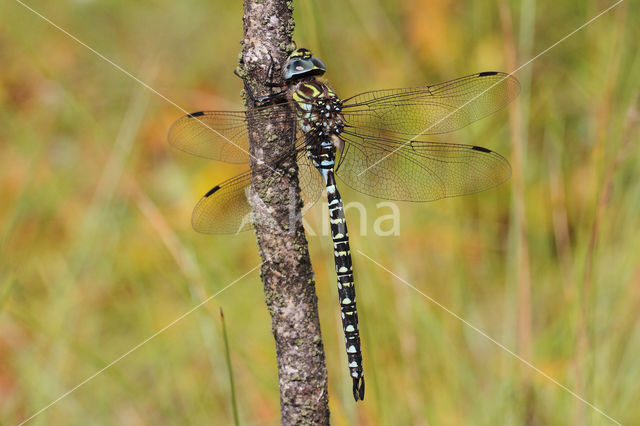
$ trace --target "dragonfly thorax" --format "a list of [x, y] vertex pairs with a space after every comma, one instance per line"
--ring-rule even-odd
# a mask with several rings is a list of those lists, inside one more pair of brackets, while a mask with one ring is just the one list
[[321, 138], [335, 136], [339, 135], [344, 130], [344, 119], [341, 113], [342, 109], [342, 102], [331, 88], [315, 79], [310, 81], [300, 82], [292, 88], [292, 97], [296, 104], [298, 117], [302, 131], [312, 136]]

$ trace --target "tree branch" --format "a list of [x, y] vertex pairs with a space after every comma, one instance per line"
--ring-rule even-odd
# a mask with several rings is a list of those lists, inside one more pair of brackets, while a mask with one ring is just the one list
[[[280, 120], [258, 126], [250, 120], [249, 127], [252, 179], [251, 203], [260, 256], [264, 261], [261, 271], [266, 303], [272, 319], [272, 330], [276, 343], [282, 424], [329, 424], [326, 365], [320, 330], [313, 274], [300, 212], [302, 204], [297, 175], [297, 164], [294, 158], [274, 164], [273, 159], [292, 149], [295, 118], [292, 113], [288, 126]], [[270, 67], [276, 81], [281, 83], [281, 66], [294, 47], [291, 37], [293, 29], [292, 2], [283, 0], [244, 0], [244, 35], [242, 57], [237, 71], [245, 80], [246, 87], [256, 96], [266, 95], [275, 90], [264, 85]], [[253, 99], [247, 95], [248, 108], [254, 108]], [[273, 111], [289, 108], [280, 104]]]

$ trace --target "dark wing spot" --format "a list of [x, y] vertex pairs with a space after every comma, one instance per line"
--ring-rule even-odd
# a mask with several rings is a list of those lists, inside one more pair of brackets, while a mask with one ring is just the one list
[[197, 112], [188, 114], [188, 117], [193, 117], [191, 118], [198, 117], [204, 115], [204, 112], [200, 111], [201, 112]]
[[472, 150], [474, 150], [486, 153], [491, 153], [492, 151], [486, 148], [479, 146], [474, 146], [473, 145]]
[[220, 189], [220, 185], [217, 185], [214, 187], [205, 194], [204, 197], [208, 197], [210, 196], [218, 190]]
[[499, 73], [497, 72], [482, 72], [478, 74], [478, 77], [482, 77], [489, 76], [497, 75]]

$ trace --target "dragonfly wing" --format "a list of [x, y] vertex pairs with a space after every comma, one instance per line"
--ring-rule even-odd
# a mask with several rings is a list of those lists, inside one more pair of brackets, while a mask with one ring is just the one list
[[506, 159], [496, 152], [478, 146], [384, 138], [375, 136], [365, 136], [346, 131], [342, 135], [346, 143], [344, 150], [340, 157], [336, 174], [348, 185], [360, 192], [379, 198], [407, 201], [429, 201], [479, 192], [494, 187], [510, 178], [511, 168]]
[[267, 122], [292, 126], [295, 132], [295, 118], [287, 104], [280, 104], [284, 107], [275, 109], [275, 104], [249, 111], [204, 111], [187, 114], [176, 121], [170, 129], [168, 138], [171, 145], [178, 149], [191, 154], [206, 158], [233, 163], [248, 163], [249, 157], [249, 146], [247, 124], [248, 119], [259, 127], [265, 126]]
[[[192, 217], [192, 224], [194, 229], [199, 232], [211, 234], [233, 234], [251, 229], [253, 223], [249, 198], [251, 194], [251, 182], [250, 171], [246, 171], [214, 187], [203, 196], [194, 209]], [[298, 173], [302, 197], [304, 201], [303, 213], [307, 211], [318, 199], [323, 190], [322, 178], [307, 158], [304, 150], [299, 150], [297, 155]]]
[[388, 136], [387, 131], [397, 135], [414, 136], [440, 134], [454, 131], [499, 110], [515, 98], [519, 91], [519, 84], [516, 78], [508, 74], [496, 72], [482, 72], [442, 83], [427, 86], [366, 92], [355, 96], [344, 101], [343, 112], [345, 123], [353, 132], [378, 136]]
[[177, 120], [170, 129], [168, 139], [170, 144], [176, 148], [188, 153], [206, 158], [234, 163], [248, 163], [249, 156], [248, 151], [248, 139], [246, 115], [245, 111], [203, 111], [186, 115]]
[[298, 166], [299, 170], [298, 174], [301, 191], [301, 196], [304, 203], [302, 213], [304, 214], [319, 200], [324, 188], [324, 183], [321, 175], [313, 165], [310, 160], [306, 155], [306, 151], [298, 156]]
[[192, 225], [195, 230], [203, 233], [214, 234], [237, 233], [251, 228], [251, 209], [248, 201], [250, 193], [250, 172], [246, 171], [212, 188], [202, 197], [195, 207], [192, 216]]

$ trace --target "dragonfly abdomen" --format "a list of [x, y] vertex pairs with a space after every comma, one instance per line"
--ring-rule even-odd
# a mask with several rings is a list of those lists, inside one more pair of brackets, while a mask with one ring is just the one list
[[338, 294], [349, 369], [353, 384], [353, 395], [356, 401], [364, 399], [364, 382], [356, 300], [354, 279], [348, 232], [342, 199], [336, 185], [334, 170], [336, 153], [336, 145], [333, 137], [318, 138], [309, 145], [308, 154], [314, 165], [322, 175], [326, 186], [330, 226], [334, 249], [334, 258], [337, 280]]
[[364, 399], [364, 381], [358, 320], [354, 279], [348, 233], [342, 200], [335, 184], [334, 170], [330, 170], [326, 173], [327, 195], [331, 233], [334, 247], [334, 258], [337, 277], [338, 296], [339, 300], [349, 368], [353, 383], [353, 394], [356, 401]]

